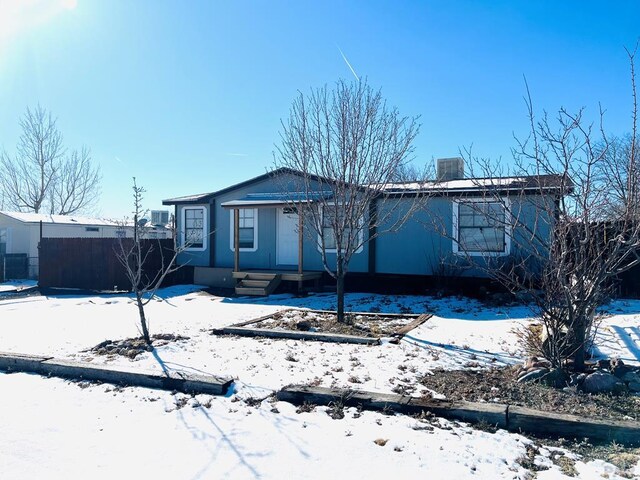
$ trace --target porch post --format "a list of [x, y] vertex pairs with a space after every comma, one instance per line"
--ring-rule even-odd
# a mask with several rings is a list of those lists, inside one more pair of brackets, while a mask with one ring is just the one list
[[298, 210], [299, 223], [298, 230], [299, 228], [298, 243], [298, 274], [299, 272], [298, 288], [299, 292], [302, 288], [303, 284], [302, 273], [303, 275], [303, 236], [304, 222], [302, 205], [299, 203]]
[[235, 207], [234, 212], [234, 271], [237, 272], [239, 271], [239, 209]]

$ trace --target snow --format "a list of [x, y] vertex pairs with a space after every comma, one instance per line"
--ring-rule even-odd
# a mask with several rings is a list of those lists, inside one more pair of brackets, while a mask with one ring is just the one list
[[[493, 434], [445, 421], [432, 431], [414, 429], [417, 419], [366, 412], [356, 419], [351, 408], [343, 420], [332, 420], [322, 408], [298, 415], [290, 404], [265, 402], [250, 408], [243, 400], [266, 397], [286, 384], [303, 383], [390, 392], [399, 385], [415, 386], [414, 396], [427, 392], [416, 380], [436, 368], [476, 368], [522, 361], [513, 330], [531, 320], [528, 307], [488, 308], [469, 298], [348, 294], [345, 302], [354, 311], [382, 311], [390, 313], [434, 313], [433, 317], [406, 336], [399, 345], [368, 346], [210, 335], [211, 330], [289, 308], [334, 309], [335, 295], [318, 294], [299, 299], [288, 294], [262, 298], [226, 298], [209, 295], [193, 285], [166, 288], [146, 307], [152, 333], [172, 333], [191, 337], [157, 348], [155, 354], [145, 353], [133, 360], [92, 355], [88, 349], [104, 340], [138, 336], [136, 309], [129, 295], [0, 297], [0, 351], [38, 354], [159, 371], [163, 368], [235, 377], [234, 390], [227, 398], [199, 396], [200, 406], [189, 396], [139, 388], [117, 390], [107, 385], [83, 387], [65, 381], [21, 374], [0, 375], [0, 463], [5, 478], [77, 478], [89, 470], [94, 478], [108, 478], [119, 472], [129, 477], [143, 473], [165, 478], [325, 478], [339, 475], [376, 478], [404, 475], [414, 478], [417, 471], [428, 471], [435, 478], [525, 478], [526, 471], [515, 462], [525, 451], [526, 438], [501, 431]], [[638, 362], [640, 301], [614, 301], [599, 331], [605, 341], [600, 353]], [[605, 472], [615, 479], [610, 463], [576, 463], [582, 478], [597, 478]], [[558, 467], [539, 473], [539, 478], [562, 478]], [[373, 443], [377, 438], [390, 439], [384, 448]], [[189, 405], [176, 409], [176, 402], [183, 398]], [[538, 461], [550, 463], [542, 454]]]
[[0, 293], [8, 293], [19, 292], [26, 289], [33, 288], [37, 286], [37, 280], [13, 280], [1, 283], [0, 284]]

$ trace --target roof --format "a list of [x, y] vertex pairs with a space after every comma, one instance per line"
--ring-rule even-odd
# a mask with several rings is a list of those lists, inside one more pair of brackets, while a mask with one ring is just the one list
[[[560, 189], [566, 181], [564, 187], [570, 189], [574, 186], [571, 180], [560, 175], [549, 174], [547, 175], [538, 175], [484, 178], [469, 178], [445, 181], [432, 181], [424, 183], [411, 182], [407, 183], [394, 183], [385, 185], [382, 189], [387, 195], [397, 195], [418, 194], [424, 192], [439, 194], [471, 193], [488, 189], [504, 191], [525, 191], [532, 193], [543, 191], [551, 193]], [[208, 203], [212, 198], [236, 189], [248, 186], [278, 175], [287, 173], [300, 176], [304, 175], [299, 171], [283, 167], [214, 192], [179, 197], [163, 200], [163, 205], [193, 204]], [[270, 204], [274, 205], [297, 202], [291, 199], [292, 194], [290, 191], [287, 195], [287, 200]], [[311, 175], [322, 182], [331, 183], [328, 179]], [[265, 198], [261, 205], [267, 205], [269, 200]], [[247, 203], [243, 204], [239, 203], [235, 206], [251, 206]], [[230, 207], [229, 202], [225, 202], [225, 206]], [[264, 195], [278, 195], [274, 193]]]
[[[413, 182], [388, 184], [381, 189], [388, 194], [402, 194], [418, 192], [457, 193], [475, 192], [485, 190], [514, 191], [527, 191], [531, 192], [540, 191], [556, 191], [563, 186], [563, 176], [550, 174], [552, 175], [540, 175], [484, 178], [469, 178], [444, 181], [432, 181], [424, 183]], [[573, 183], [567, 177], [565, 188], [573, 188]]]
[[220, 205], [225, 208], [244, 207], [268, 207], [305, 203], [310, 203], [322, 199], [328, 198], [332, 196], [332, 191], [320, 191], [316, 192], [300, 192], [278, 193], [264, 193], [248, 194], [242, 198], [225, 202]]
[[119, 222], [111, 219], [95, 218], [72, 215], [59, 215], [35, 213], [11, 212], [2, 211], [0, 213], [4, 215], [24, 223], [38, 223], [76, 225], [109, 226], [117, 226]]
[[[215, 197], [233, 190], [249, 186], [279, 175], [286, 174], [296, 175], [302, 177], [303, 173], [297, 170], [286, 167], [282, 167], [261, 175], [233, 185], [217, 191], [213, 192], [177, 197], [163, 200], [163, 205], [196, 204], [208, 203], [211, 199]], [[332, 180], [312, 174], [309, 177], [322, 183], [332, 183]]]
[[281, 168], [270, 172], [266, 173], [242, 182], [229, 186], [217, 191], [206, 193], [177, 197], [163, 200], [163, 205], [192, 204], [203, 203], [207, 203], [214, 197], [236, 189], [248, 186], [262, 181], [277, 175], [288, 173], [300, 174], [300, 172], [286, 168]]

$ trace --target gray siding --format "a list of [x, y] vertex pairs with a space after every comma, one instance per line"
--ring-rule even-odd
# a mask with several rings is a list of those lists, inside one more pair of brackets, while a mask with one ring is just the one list
[[[232, 210], [226, 209], [221, 206], [225, 202], [241, 198], [250, 193], [259, 193], [278, 192], [285, 188], [295, 188], [296, 177], [289, 175], [276, 179], [267, 179], [259, 183], [224, 194], [215, 199], [216, 206], [215, 257], [215, 267], [234, 267], [234, 254], [231, 243], [231, 222]], [[240, 267], [248, 269], [298, 269], [294, 265], [277, 265], [277, 208], [259, 208], [258, 213], [258, 247], [255, 252], [245, 251], [240, 251]], [[317, 245], [317, 236], [311, 227], [307, 225], [305, 229], [303, 252], [303, 265], [305, 270], [323, 270], [322, 258]], [[354, 255], [350, 264], [350, 271], [366, 272], [368, 265], [368, 249], [366, 245], [362, 251]], [[335, 261], [334, 255], [328, 253], [328, 262]]]
[[[486, 276], [486, 272], [481, 267], [486, 264], [481, 256], [470, 259], [463, 254], [457, 255], [453, 253], [453, 203], [455, 198], [437, 197], [428, 200], [427, 204], [413, 215], [398, 231], [381, 234], [376, 240], [376, 272], [387, 274], [443, 275]], [[551, 221], [542, 213], [546, 209], [539, 209], [544, 200], [534, 195], [521, 200], [511, 199], [511, 209], [518, 218], [517, 226], [511, 233], [512, 239], [509, 256], [492, 258], [493, 263], [508, 262], [510, 258], [527, 255], [535, 245], [529, 241], [534, 230], [537, 238], [550, 239]], [[410, 200], [404, 200], [402, 208], [406, 211], [410, 204]], [[538, 244], [537, 248], [544, 250], [547, 246]], [[550, 197], [545, 201], [552, 202]]]
[[[398, 231], [382, 233], [375, 241], [375, 272], [384, 274], [435, 275], [453, 275], [484, 276], [483, 269], [477, 267], [482, 261], [482, 257], [475, 257], [472, 263], [463, 255], [455, 255], [453, 251], [453, 202], [456, 197], [436, 197], [429, 200], [425, 206], [414, 214]], [[182, 264], [223, 268], [232, 268], [234, 264], [234, 254], [231, 237], [231, 217], [234, 211], [221, 207], [223, 203], [242, 198], [251, 193], [281, 192], [285, 189], [295, 191], [298, 177], [293, 175], [283, 175], [277, 178], [268, 178], [254, 184], [229, 191], [213, 199], [211, 205], [205, 205], [207, 224], [212, 216], [215, 220], [215, 226], [207, 225], [210, 233], [205, 250], [199, 251], [189, 251], [181, 254], [178, 261]], [[258, 230], [256, 251], [240, 251], [240, 268], [273, 270], [296, 269], [295, 265], [277, 265], [277, 208], [259, 208], [257, 222]], [[512, 200], [512, 210], [519, 212], [520, 220], [536, 230], [539, 237], [549, 238], [550, 222], [545, 219], [536, 221], [536, 213], [542, 198], [532, 195], [523, 203]], [[303, 265], [305, 270], [323, 271], [322, 257], [318, 247], [317, 235], [309, 225], [305, 227]], [[365, 244], [360, 252], [353, 256], [349, 266], [349, 272], [367, 273], [369, 268], [369, 244]], [[526, 255], [526, 246], [523, 253], [520, 249], [530, 234], [523, 229], [515, 229], [509, 257], [502, 257], [502, 262], [515, 255]], [[177, 227], [179, 233], [182, 229], [182, 209], [190, 207], [181, 205], [177, 209]], [[401, 208], [408, 209], [412, 201], [401, 200]], [[329, 266], [333, 267], [335, 259], [334, 254], [328, 254]], [[383, 212], [386, 205], [380, 204], [378, 208]]]

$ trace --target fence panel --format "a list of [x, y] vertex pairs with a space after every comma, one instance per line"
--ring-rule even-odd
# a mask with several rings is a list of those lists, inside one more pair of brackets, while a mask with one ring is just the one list
[[28, 270], [29, 260], [27, 254], [4, 254], [0, 256], [0, 281], [19, 279], [24, 279], [28, 278]]
[[[44, 288], [76, 288], [92, 290], [129, 290], [131, 285], [125, 273], [125, 269], [118, 259], [116, 254], [121, 240], [126, 247], [132, 244], [132, 239], [96, 238], [42, 238], [40, 243], [39, 260], [39, 285]], [[173, 242], [170, 238], [159, 240], [142, 240], [142, 252], [148, 252], [144, 267], [144, 275], [148, 278], [153, 278], [163, 266], [162, 252], [166, 262], [173, 256]], [[183, 267], [165, 279], [164, 285], [193, 282], [193, 268]]]

